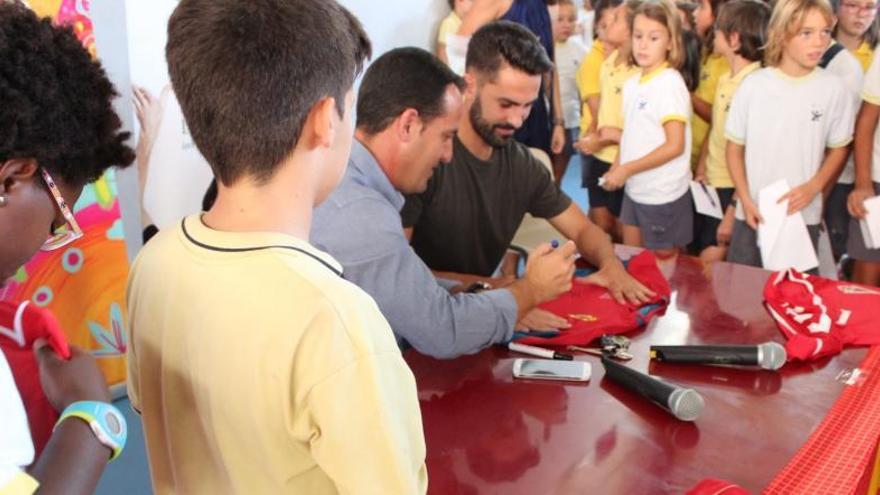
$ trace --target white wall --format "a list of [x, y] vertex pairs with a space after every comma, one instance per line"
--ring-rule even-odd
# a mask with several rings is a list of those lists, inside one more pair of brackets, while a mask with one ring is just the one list
[[[116, 106], [126, 127], [135, 133], [133, 108], [130, 103], [132, 82], [142, 86], [157, 96], [168, 81], [167, 68], [164, 55], [167, 20], [179, 0], [92, 0], [90, 7], [95, 27], [98, 54], [122, 96]], [[340, 0], [363, 24], [373, 44], [374, 59], [392, 48], [403, 46], [416, 46], [434, 52], [436, 33], [440, 22], [449, 12], [447, 0]], [[129, 254], [133, 255], [140, 246], [140, 223], [136, 174], [133, 167], [120, 176], [120, 199], [129, 247]], [[194, 190], [190, 193], [201, 199], [204, 190]]]

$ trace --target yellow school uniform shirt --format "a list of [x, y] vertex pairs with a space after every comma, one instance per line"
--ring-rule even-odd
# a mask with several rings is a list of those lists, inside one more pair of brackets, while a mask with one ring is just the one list
[[[600, 102], [597, 120], [597, 129], [608, 127], [623, 128], [622, 89], [625, 82], [632, 77], [640, 73], [640, 68], [628, 63], [616, 64], [620, 53], [615, 49], [602, 64], [600, 70]], [[594, 154], [595, 158], [611, 164], [618, 154], [619, 145], [609, 145]]]
[[[701, 67], [700, 76], [700, 81], [697, 88], [694, 92], [695, 96], [708, 103], [714, 102], [718, 82], [722, 74], [730, 73], [730, 67], [725, 57], [713, 53], [708, 56]], [[691, 157], [692, 167], [695, 167], [699, 159], [700, 149], [709, 132], [709, 123], [700, 118], [694, 111], [691, 122], [692, 126], [693, 145]]]
[[442, 21], [439, 28], [437, 41], [441, 44], [446, 44], [448, 35], [457, 33], [462, 23], [462, 19], [453, 11]]
[[726, 160], [726, 145], [727, 141], [724, 135], [727, 115], [733, 95], [744, 78], [761, 67], [759, 62], [753, 62], [745, 67], [734, 76], [729, 72], [719, 77], [712, 109], [712, 125], [709, 137], [709, 147], [706, 162], [706, 176], [711, 186], [721, 188], [733, 188], [734, 184], [730, 176]]
[[32, 495], [37, 491], [39, 484], [34, 478], [23, 472], [19, 472], [10, 479], [6, 481], [0, 488], [0, 495]]
[[593, 119], [587, 103], [587, 98], [591, 96], [599, 94], [601, 90], [599, 78], [599, 74], [601, 66], [605, 58], [604, 47], [601, 41], [597, 40], [593, 44], [591, 49], [581, 63], [576, 74], [576, 81], [582, 104], [582, 108], [580, 124], [580, 132], [582, 136], [586, 133], [592, 123]]
[[859, 62], [861, 67], [862, 67], [863, 73], [867, 72], [873, 58], [874, 49], [871, 45], [864, 41], [863, 41], [856, 50], [851, 52]]
[[157, 494], [288, 493], [318, 494], [353, 493], [425, 493], [427, 485], [424, 438], [414, 378], [403, 359], [388, 324], [369, 295], [341, 277], [341, 266], [329, 255], [294, 237], [272, 233], [233, 233], [210, 230], [196, 214], [175, 227], [163, 230], [143, 248], [132, 268], [128, 289], [129, 324], [128, 389], [132, 406], [142, 414], [153, 488]]

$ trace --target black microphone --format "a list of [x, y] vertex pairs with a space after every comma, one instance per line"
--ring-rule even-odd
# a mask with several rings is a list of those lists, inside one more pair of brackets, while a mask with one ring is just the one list
[[757, 345], [722, 345], [650, 346], [650, 358], [671, 363], [683, 363], [721, 365], [736, 365], [759, 366], [764, 369], [771, 370], [777, 370], [785, 364], [787, 355], [783, 346], [775, 342], [769, 342]]
[[679, 387], [634, 370], [603, 356], [602, 363], [605, 369], [605, 376], [624, 387], [641, 395], [669, 412], [678, 419], [684, 421], [694, 421], [702, 411], [705, 405], [703, 398], [693, 389]]

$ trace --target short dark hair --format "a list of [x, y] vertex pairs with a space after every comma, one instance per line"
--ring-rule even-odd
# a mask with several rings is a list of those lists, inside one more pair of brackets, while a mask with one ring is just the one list
[[734, 32], [739, 33], [741, 47], [735, 53], [751, 61], [762, 61], [764, 57], [764, 47], [767, 42], [767, 33], [771, 10], [767, 4], [759, 0], [732, 0], [722, 6], [716, 18], [715, 28], [728, 36]]
[[454, 11], [455, 7], [455, 4], [456, 0], [448, 0], [448, 3], [451, 10]]
[[358, 20], [334, 0], [181, 0], [169, 20], [166, 52], [171, 80], [194, 142], [224, 186], [249, 175], [262, 184], [272, 178], [278, 165], [296, 146], [305, 120], [313, 106], [324, 97], [334, 97], [340, 115], [344, 114], [344, 98], [371, 52], [370, 42]]
[[69, 27], [54, 27], [50, 19], [40, 19], [20, 2], [0, 2], [0, 116], [0, 163], [15, 158], [33, 158], [54, 177], [73, 187], [80, 187], [97, 179], [111, 166], [128, 166], [134, 159], [134, 152], [125, 144], [130, 133], [120, 131], [122, 123], [112, 107], [112, 101], [118, 95], [99, 62], [94, 61]]
[[386, 129], [401, 113], [410, 108], [417, 110], [422, 120], [426, 122], [444, 113], [444, 95], [449, 85], [453, 84], [461, 90], [465, 88], [465, 81], [432, 54], [420, 48], [406, 47], [391, 50], [374, 61], [364, 75], [359, 92], [357, 106], [357, 127], [369, 135], [374, 135]]
[[521, 25], [508, 21], [494, 21], [483, 26], [473, 35], [469, 43], [466, 59], [466, 69], [472, 69], [493, 79], [504, 63], [532, 75], [543, 74], [553, 69], [553, 64], [544, 48], [537, 37], [530, 31]]
[[593, 35], [594, 40], [598, 38], [599, 24], [602, 16], [606, 10], [614, 9], [624, 3], [623, 0], [598, 0], [594, 5]]

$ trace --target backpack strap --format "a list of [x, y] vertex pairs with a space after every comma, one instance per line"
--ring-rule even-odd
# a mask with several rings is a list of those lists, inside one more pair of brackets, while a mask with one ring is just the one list
[[818, 66], [824, 69], [826, 68], [838, 53], [839, 53], [846, 48], [841, 43], [833, 43], [824, 53], [819, 62]]

